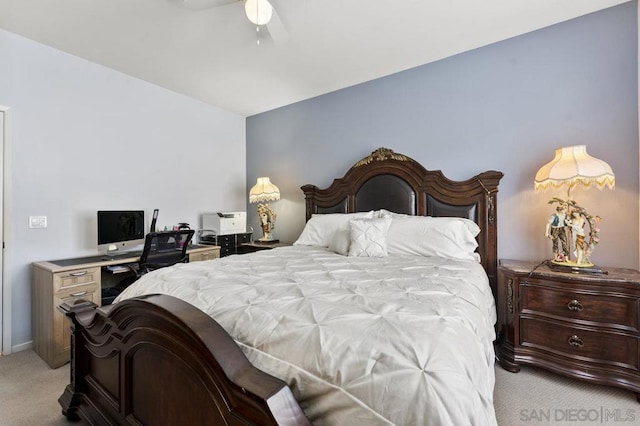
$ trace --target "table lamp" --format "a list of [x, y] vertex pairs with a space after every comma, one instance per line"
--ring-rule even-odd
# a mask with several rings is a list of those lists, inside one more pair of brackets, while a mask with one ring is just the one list
[[553, 258], [549, 263], [550, 268], [573, 272], [602, 273], [589, 259], [599, 240], [599, 223], [602, 217], [589, 214], [586, 209], [577, 204], [570, 196], [571, 189], [579, 185], [587, 187], [595, 186], [599, 189], [607, 188], [614, 189], [615, 185], [615, 176], [610, 166], [605, 162], [590, 156], [587, 152], [585, 144], [556, 149], [554, 159], [540, 168], [536, 174], [534, 185], [536, 192], [549, 188], [559, 189], [567, 186], [567, 200], [554, 196], [548, 204], [557, 204], [555, 212], [551, 216], [546, 224], [545, 235], [552, 240]]
[[257, 177], [257, 183], [250, 189], [249, 199], [250, 203], [259, 203], [257, 209], [263, 234], [263, 236], [257, 240], [258, 242], [271, 243], [275, 243], [279, 241], [273, 238], [272, 231], [275, 226], [276, 214], [272, 211], [267, 203], [269, 201], [275, 201], [280, 199], [280, 192], [277, 186], [271, 183], [269, 177]]

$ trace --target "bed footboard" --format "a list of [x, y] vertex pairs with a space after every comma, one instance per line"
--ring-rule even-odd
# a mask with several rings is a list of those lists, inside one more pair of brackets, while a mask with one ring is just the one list
[[61, 306], [71, 321], [72, 340], [71, 353], [70, 382], [59, 399], [63, 414], [69, 418], [80, 417], [93, 424], [138, 424], [153, 425], [192, 424], [213, 424], [308, 425], [309, 423], [286, 383], [255, 368], [223, 328], [211, 318], [188, 303], [166, 295], [153, 295], [128, 300], [103, 308], [96, 309], [87, 305]]

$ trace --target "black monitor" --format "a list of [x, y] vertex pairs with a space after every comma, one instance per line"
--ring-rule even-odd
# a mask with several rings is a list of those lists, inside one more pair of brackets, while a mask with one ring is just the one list
[[97, 234], [98, 250], [109, 253], [129, 249], [144, 244], [145, 233], [145, 224], [144, 211], [138, 210], [126, 210], [110, 211], [102, 210], [97, 212]]

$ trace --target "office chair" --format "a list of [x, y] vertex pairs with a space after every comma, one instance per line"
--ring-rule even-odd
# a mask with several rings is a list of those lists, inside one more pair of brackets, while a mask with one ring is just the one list
[[158, 232], [151, 232], [146, 235], [144, 247], [143, 251], [137, 264], [132, 269], [135, 274], [137, 279], [150, 271], [180, 263], [184, 263], [188, 260], [187, 249], [195, 231], [190, 229]]

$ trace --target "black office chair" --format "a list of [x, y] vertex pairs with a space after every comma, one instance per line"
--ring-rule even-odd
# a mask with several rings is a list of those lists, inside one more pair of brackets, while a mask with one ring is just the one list
[[144, 248], [139, 261], [132, 269], [136, 276], [136, 279], [153, 270], [173, 265], [179, 263], [183, 263], [188, 260], [187, 249], [195, 231], [190, 229], [158, 232], [151, 232], [146, 235], [145, 240]]

